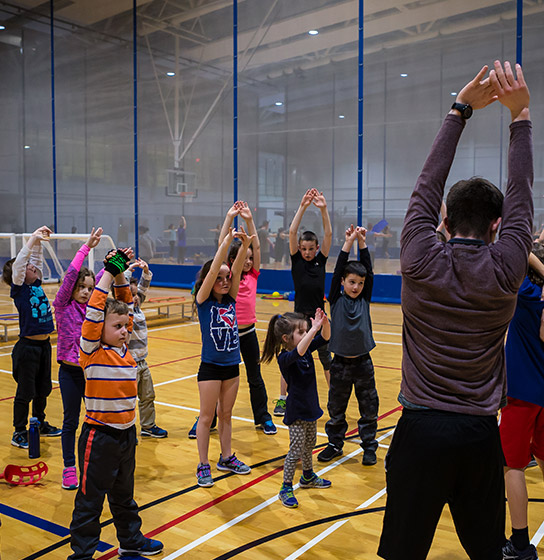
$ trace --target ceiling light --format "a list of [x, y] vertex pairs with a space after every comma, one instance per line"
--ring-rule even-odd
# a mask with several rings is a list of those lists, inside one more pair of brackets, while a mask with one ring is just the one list
[[343, 115], [339, 115], [338, 117], [339, 119], [343, 119], [346, 117]]
[[283, 102], [279, 101], [278, 101], [274, 103], [276, 104], [274, 105], [279, 106], [283, 106]]
[[316, 35], [320, 32], [318, 30], [312, 29], [313, 30], [309, 30], [308, 33], [310, 35]]
[[166, 75], [171, 77], [174, 76], [175, 76], [175, 72], [167, 72]]
[[408, 74], [406, 73], [402, 73], [401, 72], [400, 77], [408, 77]]
[[25, 145], [24, 148], [25, 149], [30, 149], [30, 146], [29, 145]]
[[457, 94], [457, 92], [451, 92], [450, 95], [452, 96], [456, 96]]
[[5, 30], [6, 29], [5, 26], [1, 25], [0, 26], [0, 30]]

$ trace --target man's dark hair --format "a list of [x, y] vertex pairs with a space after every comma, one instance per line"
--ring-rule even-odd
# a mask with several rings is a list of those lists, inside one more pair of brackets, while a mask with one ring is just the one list
[[458, 181], [449, 191], [446, 202], [447, 210], [447, 224], [452, 236], [458, 236], [475, 237], [481, 239], [485, 237], [491, 223], [502, 216], [502, 208], [504, 196], [496, 186], [486, 179], [478, 177], [472, 177], [471, 179]]
[[367, 270], [365, 266], [361, 262], [357, 261], [348, 261], [343, 270], [342, 275], [342, 279], [344, 279], [350, 274], [354, 274], [359, 276], [365, 278], [367, 274]]
[[319, 245], [317, 236], [314, 232], [310, 231], [304, 231], [300, 236], [298, 242], [300, 243], [304, 241], [314, 242]]

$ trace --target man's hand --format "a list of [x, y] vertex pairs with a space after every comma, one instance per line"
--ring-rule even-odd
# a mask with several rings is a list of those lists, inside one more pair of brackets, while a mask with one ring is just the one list
[[[514, 75], [510, 63], [505, 60], [504, 69], [498, 59], [494, 64], [494, 68], [490, 73], [490, 80], [497, 94], [500, 103], [510, 109], [511, 113], [512, 121], [518, 118], [523, 110], [529, 108], [530, 94], [526, 83], [525, 82], [522, 69], [520, 65], [516, 63], [516, 69], [517, 79]], [[524, 119], [529, 117], [524, 115]]]
[[475, 110], [483, 108], [490, 104], [498, 99], [497, 92], [495, 91], [495, 87], [489, 78], [483, 79], [488, 69], [488, 65], [484, 65], [478, 74], [466, 85], [462, 89], [457, 96], [456, 102], [463, 104], [468, 104]]
[[94, 227], [93, 227], [88, 239], [85, 244], [91, 249], [95, 247], [99, 244], [101, 236], [103, 232], [103, 230], [100, 226], [96, 231]]

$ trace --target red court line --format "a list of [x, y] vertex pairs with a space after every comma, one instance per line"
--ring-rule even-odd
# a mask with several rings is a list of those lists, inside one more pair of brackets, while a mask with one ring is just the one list
[[201, 357], [201, 354], [197, 354], [199, 355], [190, 356], [170, 361], [162, 363], [150, 365], [148, 366], [149, 368], [162, 366], [190, 359], [199, 358]]
[[191, 341], [182, 340], [178, 339], [174, 339], [156, 336], [149, 336], [148, 334], [148, 338], [149, 338], [168, 341], [177, 342], [184, 344], [196, 344], [201, 345], [201, 342]]
[[[274, 469], [242, 485], [237, 488], [226, 493], [221, 496], [210, 501], [156, 528], [145, 534], [146, 538], [151, 538], [183, 522], [241, 492], [267, 479], [283, 470], [283, 466]], [[98, 560], [107, 560], [117, 555], [117, 548], [96, 559]], [[402, 405], [397, 407], [387, 412], [378, 417], [378, 421], [402, 409]], [[358, 431], [355, 429], [345, 435], [350, 435]], [[321, 449], [314, 449], [312, 454], [318, 453]]]

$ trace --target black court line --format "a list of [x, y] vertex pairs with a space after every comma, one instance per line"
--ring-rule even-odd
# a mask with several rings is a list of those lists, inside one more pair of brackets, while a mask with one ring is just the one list
[[[302, 524], [286, 529], [271, 534], [252, 541], [219, 556], [212, 560], [227, 560], [242, 553], [274, 540], [293, 533], [324, 524], [361, 515], [385, 511], [385, 506], [372, 508], [350, 512], [316, 520]], [[544, 499], [540, 498], [529, 498], [529, 502], [535, 502], [544, 503]]]
[[226, 560], [234, 557], [241, 553], [252, 549], [262, 544], [270, 542], [274, 540], [293, 533], [324, 524], [333, 522], [344, 519], [348, 519], [352, 517], [372, 513], [381, 512], [385, 510], [385, 506], [380, 507], [370, 508], [336, 515], [312, 521], [279, 531], [245, 544], [217, 557], [213, 560]]
[[[191, 486], [149, 502], [139, 507], [137, 512], [140, 512], [178, 497], [200, 488], [197, 484]], [[70, 542], [70, 538], [68, 537], [43, 549], [21, 559], [22, 560], [35, 560], [44, 556], [47, 554], [64, 546]], [[287, 454], [284, 454], [273, 458], [265, 460], [250, 466], [254, 469], [267, 465], [276, 461], [284, 460]], [[234, 476], [234, 473], [226, 473], [226, 474], [214, 477], [214, 481], [219, 481], [229, 477]], [[101, 529], [109, 525], [113, 524], [113, 517], [99, 524]], [[314, 446], [314, 449], [319, 449], [327, 446], [328, 442]], [[386, 431], [396, 427], [392, 426], [390, 427], [378, 429], [377, 432]], [[347, 441], [358, 436], [358, 434], [344, 439]]]
[[[140, 512], [178, 497], [200, 488], [197, 484], [191, 486], [149, 502], [139, 507], [137, 512]], [[49, 553], [62, 547], [70, 542], [70, 538], [68, 537], [64, 539], [30, 555], [20, 560], [34, 560], [42, 557]], [[277, 461], [284, 460], [287, 454], [284, 454], [249, 466], [253, 469], [258, 468]], [[228, 473], [214, 478], [214, 481], [219, 481], [229, 477], [234, 476], [234, 473]], [[113, 524], [113, 517], [99, 524], [101, 529], [109, 525]], [[318, 449], [326, 446], [328, 443], [317, 445], [314, 449]]]

